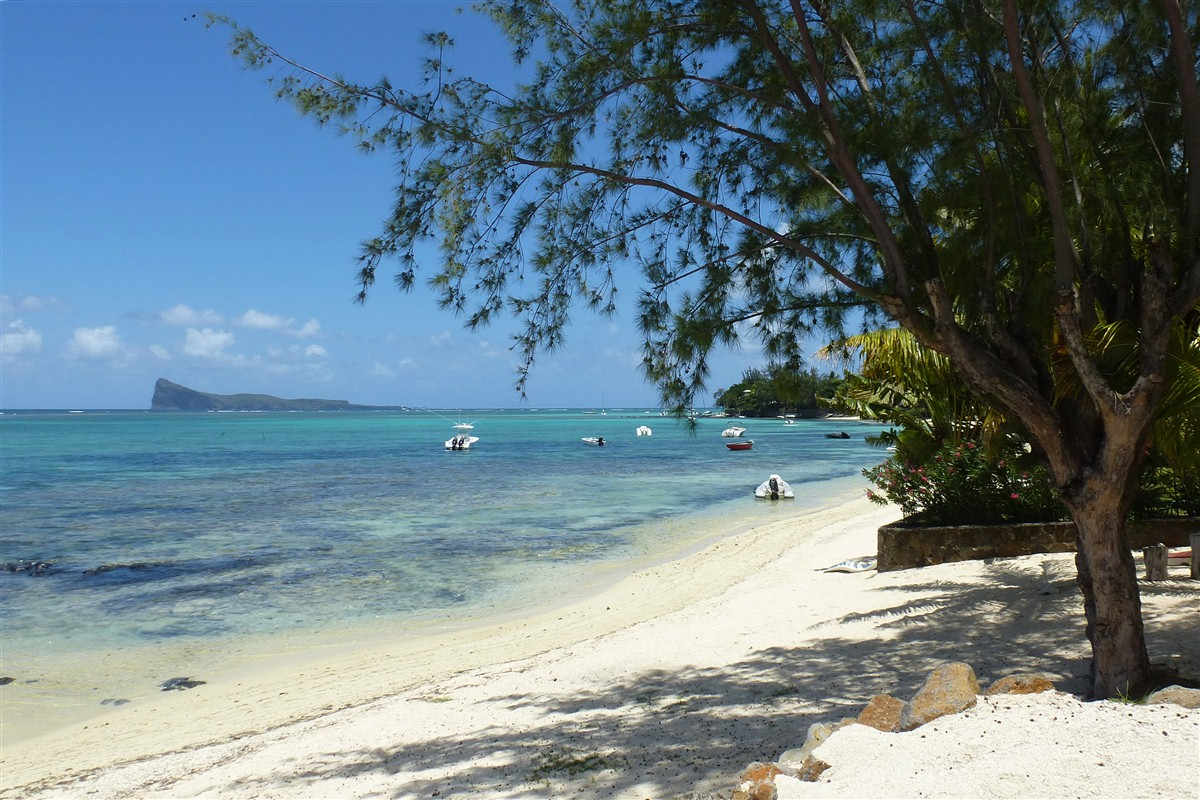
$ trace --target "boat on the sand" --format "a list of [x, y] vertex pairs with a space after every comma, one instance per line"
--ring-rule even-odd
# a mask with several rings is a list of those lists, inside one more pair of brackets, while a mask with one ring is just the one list
[[1193, 548], [1173, 548], [1168, 551], [1167, 562], [1169, 566], [1174, 565], [1190, 565], [1193, 551]]

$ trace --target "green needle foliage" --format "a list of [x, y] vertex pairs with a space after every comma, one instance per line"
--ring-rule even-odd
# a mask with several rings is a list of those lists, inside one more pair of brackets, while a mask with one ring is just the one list
[[[969, 388], [1019, 421], [1035, 441], [1079, 532], [1079, 577], [1095, 656], [1093, 690], [1104, 697], [1140, 684], [1150, 676], [1132, 560], [1123, 542], [1124, 522], [1160, 406], [1171, 396], [1168, 354], [1175, 329], [1195, 330], [1200, 298], [1200, 97], [1196, 74], [1197, 11], [1174, 0], [805, 0], [768, 4], [750, 0], [617, 0], [606, 3], [486, 0], [475, 7], [503, 30], [528, 80], [513, 89], [453, 73], [450, 36], [430, 34], [423, 85], [402, 89], [383, 79], [366, 84], [302, 65], [228, 19], [234, 53], [250, 68], [270, 70], [277, 95], [320, 123], [335, 125], [365, 150], [390, 151], [400, 179], [384, 228], [365, 242], [359, 257], [359, 298], [366, 299], [386, 258], [397, 264], [396, 284], [411, 288], [421, 268], [443, 303], [477, 327], [507, 312], [522, 322], [514, 346], [521, 356], [520, 388], [538, 352], [560, 346], [574, 306], [611, 314], [617, 298], [614, 264], [637, 263], [643, 273], [638, 299], [646, 372], [670, 407], [686, 408], [704, 385], [713, 347], [751, 339], [777, 363], [800, 364], [801, 342], [817, 328], [843, 337], [852, 320], [874, 328], [889, 317], [947, 360]], [[1133, 370], [1110, 363], [1092, 333], [1101, 324], [1127, 326]], [[441, 248], [436, 265], [418, 265], [415, 247], [429, 240]]]

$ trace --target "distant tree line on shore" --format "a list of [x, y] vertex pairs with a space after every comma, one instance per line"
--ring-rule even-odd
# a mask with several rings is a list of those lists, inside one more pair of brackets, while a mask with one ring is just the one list
[[765, 368], [750, 368], [744, 372], [740, 381], [726, 389], [718, 389], [714, 394], [715, 404], [728, 413], [754, 417], [771, 417], [789, 413], [807, 416], [833, 409], [829, 398], [835, 397], [846, 378], [831, 371], [823, 374], [812, 368], [806, 370], [789, 368], [782, 365], [772, 365]]

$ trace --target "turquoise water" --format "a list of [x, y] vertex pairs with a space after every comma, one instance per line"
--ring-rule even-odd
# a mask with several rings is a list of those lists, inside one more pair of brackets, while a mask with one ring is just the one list
[[[30, 647], [81, 650], [136, 643], [311, 629], [392, 616], [453, 620], [515, 603], [547, 601], [592, 568], [678, 549], [702, 530], [688, 521], [707, 514], [751, 521], [779, 511], [751, 498], [751, 489], [775, 471], [793, 484], [799, 505], [823, 505], [835, 492], [861, 491], [860, 469], [883, 459], [861, 436], [877, 427], [857, 422], [736, 420], [755, 443], [751, 452], [729, 452], [718, 434], [734, 420], [701, 418], [694, 433], [682, 422], [637, 410], [600, 414], [571, 411], [464, 411], [481, 440], [467, 453], [443, 450], [458, 412], [266, 413], [8, 413], [0, 417], [0, 563], [0, 607], [9, 654]], [[42, 575], [12, 570], [21, 561], [48, 562]], [[579, 437], [604, 435], [609, 447], [587, 447]], [[851, 432], [851, 440], [826, 439], [834, 429]], [[634, 437], [641, 423], [654, 428], [651, 438]]]

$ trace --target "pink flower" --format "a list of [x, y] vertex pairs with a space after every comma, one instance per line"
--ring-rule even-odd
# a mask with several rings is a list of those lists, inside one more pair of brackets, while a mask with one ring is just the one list
[[1014, 500], [1019, 499], [1019, 494], [1014, 492], [1010, 494], [1010, 499]]
[[975, 444], [972, 442], [968, 442], [966, 446], [970, 449], [975, 449]]

